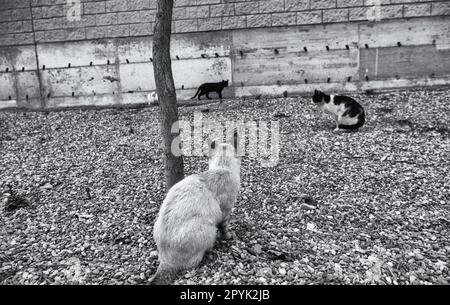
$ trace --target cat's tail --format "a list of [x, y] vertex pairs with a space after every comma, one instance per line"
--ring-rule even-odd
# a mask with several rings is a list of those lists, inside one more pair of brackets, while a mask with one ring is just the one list
[[191, 100], [192, 99], [196, 98], [200, 91], [200, 87], [192, 98], [191, 96]]
[[178, 271], [165, 264], [160, 264], [158, 267], [156, 272], [150, 280], [149, 283], [151, 285], [171, 285], [177, 277], [178, 273]]

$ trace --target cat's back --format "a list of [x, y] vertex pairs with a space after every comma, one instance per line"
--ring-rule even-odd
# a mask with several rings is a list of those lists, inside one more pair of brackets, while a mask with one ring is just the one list
[[201, 174], [194, 174], [184, 178], [184, 179], [175, 184], [169, 191], [163, 203], [163, 206], [184, 205], [186, 206], [187, 201], [189, 206], [194, 202], [200, 197], [206, 198], [212, 196]]
[[230, 170], [220, 169], [213, 169], [205, 172], [201, 174], [201, 178], [213, 194], [230, 193], [237, 193], [239, 190], [240, 182], [239, 176], [234, 175]]
[[337, 95], [333, 97], [333, 102], [335, 105], [339, 105], [341, 104], [346, 106], [347, 107], [359, 108], [363, 108], [361, 104], [357, 102], [354, 98], [347, 96], [341, 95]]

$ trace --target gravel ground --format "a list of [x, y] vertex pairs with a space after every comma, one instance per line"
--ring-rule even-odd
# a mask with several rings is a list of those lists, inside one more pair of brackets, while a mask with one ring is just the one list
[[[366, 125], [358, 132], [333, 132], [334, 121], [317, 110], [309, 98], [292, 98], [235, 100], [201, 106], [180, 108], [181, 118], [192, 119], [193, 112], [208, 107], [203, 117], [221, 120], [279, 120], [281, 135], [280, 161], [276, 167], [262, 168], [257, 161], [245, 157], [242, 162], [242, 189], [230, 223], [237, 236], [231, 241], [220, 241], [199, 268], [180, 275], [177, 284], [329, 284], [362, 283], [399, 284], [450, 284], [449, 264], [450, 250], [449, 234], [450, 166], [450, 89], [429, 91], [415, 91], [356, 96], [367, 110]], [[45, 113], [21, 112], [0, 112], [0, 197], [2, 204], [0, 215], [0, 284], [146, 284], [157, 266], [157, 254], [152, 236], [152, 228], [164, 191], [157, 107], [137, 109], [77, 110]], [[185, 159], [186, 175], [206, 169], [207, 158], [190, 157]], [[16, 195], [27, 201], [29, 205], [10, 212], [5, 210], [11, 200], [8, 184]], [[288, 117], [273, 118], [278, 113]]]

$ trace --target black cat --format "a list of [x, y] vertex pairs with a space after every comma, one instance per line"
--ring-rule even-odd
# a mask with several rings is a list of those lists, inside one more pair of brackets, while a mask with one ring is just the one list
[[336, 123], [336, 127], [335, 131], [338, 131], [340, 129], [348, 129], [352, 130], [360, 128], [365, 122], [365, 113], [363, 107], [356, 101], [352, 98], [347, 96], [333, 95], [328, 95], [320, 91], [315, 90], [313, 98], [314, 103], [315, 103], [325, 112], [333, 115], [335, 119]]
[[228, 80], [224, 81], [223, 81], [216, 83], [205, 83], [200, 86], [196, 93], [191, 99], [193, 99], [198, 96], [198, 100], [200, 100], [200, 96], [205, 95], [209, 99], [211, 99], [208, 94], [211, 92], [217, 92], [219, 96], [220, 100], [222, 100], [222, 90], [226, 87], [228, 86]]

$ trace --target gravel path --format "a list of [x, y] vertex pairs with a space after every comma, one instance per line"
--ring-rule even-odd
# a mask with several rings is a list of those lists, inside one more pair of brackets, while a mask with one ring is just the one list
[[[194, 111], [209, 108], [203, 117], [221, 120], [280, 120], [281, 141], [280, 162], [273, 168], [261, 167], [257, 161], [244, 158], [242, 164], [242, 189], [230, 223], [236, 234], [235, 240], [219, 242], [200, 267], [180, 276], [177, 284], [342, 284], [347, 283], [450, 284], [450, 240], [450, 178], [450, 89], [429, 91], [415, 91], [356, 96], [367, 110], [367, 124], [358, 132], [334, 133], [334, 121], [318, 111], [308, 98], [293, 98], [236, 100], [201, 106], [179, 108], [183, 119], [192, 119]], [[22, 112], [0, 112], [0, 284], [49, 284], [53, 283], [124, 284], [147, 283], [158, 263], [152, 233], [153, 223], [164, 194], [157, 107], [138, 109], [78, 110], [44, 113]], [[206, 169], [207, 158], [187, 157], [185, 161], [186, 175]], [[8, 185], [12, 187], [13, 193], [27, 201], [30, 205], [8, 212], [10, 200]], [[273, 118], [278, 113], [288, 117]]]

